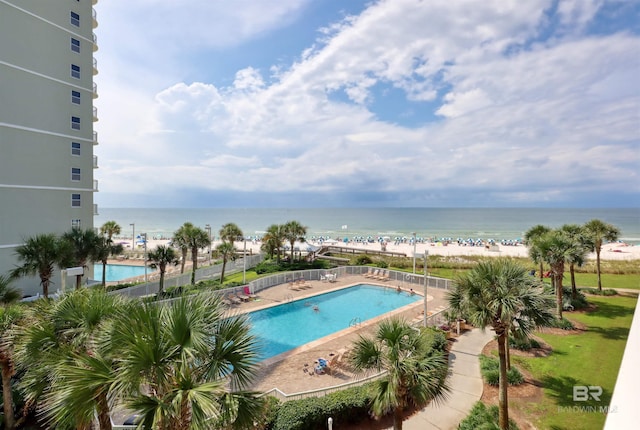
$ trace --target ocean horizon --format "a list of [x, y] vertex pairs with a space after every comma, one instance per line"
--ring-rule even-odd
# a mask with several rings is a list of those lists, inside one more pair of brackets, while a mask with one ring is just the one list
[[212, 235], [217, 236], [222, 225], [232, 222], [238, 225], [246, 237], [261, 237], [270, 225], [295, 220], [307, 227], [307, 238], [323, 236], [336, 239], [373, 236], [410, 237], [414, 231], [420, 238], [473, 238], [501, 240], [519, 240], [529, 228], [539, 224], [554, 228], [567, 224], [583, 224], [592, 219], [598, 219], [616, 226], [621, 232], [619, 239], [631, 244], [640, 244], [640, 208], [563, 208], [358, 208], [105, 208], [101, 207], [94, 219], [94, 226], [99, 227], [107, 221], [116, 221], [122, 228], [121, 237], [131, 237], [134, 227], [136, 234], [146, 232], [149, 238], [168, 238], [186, 221], [204, 229], [206, 224], [212, 225]]

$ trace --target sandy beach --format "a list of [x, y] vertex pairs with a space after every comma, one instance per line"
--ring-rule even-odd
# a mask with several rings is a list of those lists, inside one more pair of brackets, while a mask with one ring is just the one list
[[[453, 242], [445, 245], [441, 242], [435, 243], [417, 243], [415, 247], [416, 258], [423, 258], [426, 250], [430, 255], [451, 256], [475, 256], [498, 257], [503, 256], [528, 257], [528, 248], [523, 245], [504, 245], [498, 244], [488, 248], [484, 246], [464, 246]], [[601, 260], [640, 260], [640, 246], [623, 243], [609, 243], [602, 246]], [[414, 248], [412, 244], [406, 243], [395, 244], [389, 241], [386, 245], [386, 251], [403, 253], [408, 257], [414, 256]], [[336, 246], [358, 249], [367, 249], [381, 251], [380, 243], [338, 242]], [[261, 241], [246, 241], [246, 250], [253, 253], [260, 253]], [[170, 240], [149, 240], [147, 250], [153, 249], [159, 245], [166, 245]], [[236, 249], [242, 250], [245, 242], [235, 242]], [[298, 244], [300, 249], [305, 250], [308, 244]], [[590, 253], [588, 259], [596, 259], [595, 253]], [[216, 240], [212, 245], [213, 250], [220, 242]], [[311, 245], [318, 246], [319, 243], [311, 241]], [[125, 250], [130, 250], [130, 246], [126, 246]], [[142, 251], [140, 244], [137, 251]]]

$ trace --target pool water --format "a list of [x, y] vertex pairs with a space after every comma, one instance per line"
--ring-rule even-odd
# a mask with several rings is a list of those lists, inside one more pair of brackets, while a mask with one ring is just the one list
[[347, 288], [249, 313], [249, 317], [253, 325], [253, 334], [259, 339], [262, 349], [260, 359], [269, 358], [349, 327], [354, 321], [363, 322], [401, 307], [422, 300], [422, 296], [412, 296], [405, 292], [399, 293], [394, 289], [362, 284]]
[[[138, 276], [142, 276], [145, 274], [145, 270], [144, 266], [119, 265], [107, 264], [106, 267], [106, 282], [112, 282]], [[97, 281], [102, 279], [102, 274], [103, 264], [94, 264], [94, 277]], [[154, 269], [147, 268], [147, 274], [153, 273]]]

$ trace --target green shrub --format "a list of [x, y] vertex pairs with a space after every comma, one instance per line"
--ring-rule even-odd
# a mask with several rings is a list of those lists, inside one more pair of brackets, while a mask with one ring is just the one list
[[568, 320], [563, 317], [561, 320], [555, 318], [550, 322], [549, 327], [558, 328], [566, 330], [573, 330], [574, 328], [572, 322]]
[[613, 296], [618, 294], [618, 292], [614, 289], [607, 289], [599, 290], [596, 288], [581, 288], [580, 291], [589, 294], [593, 295], [608, 296]]
[[[499, 360], [495, 358], [480, 355], [480, 359], [481, 373], [487, 384], [494, 386], [499, 386]], [[513, 386], [522, 384], [524, 382], [524, 378], [520, 371], [516, 367], [512, 366], [507, 372], [507, 376], [508, 384]]]
[[530, 338], [516, 338], [510, 335], [509, 340], [509, 347], [524, 351], [528, 351], [534, 348], [540, 348], [540, 344], [537, 340]]
[[357, 422], [367, 415], [372, 398], [370, 389], [371, 384], [359, 387], [355, 387], [340, 391], [318, 398], [309, 398], [282, 403], [279, 407], [272, 428], [274, 430], [326, 430], [326, 420], [330, 415], [334, 421], [334, 425], [339, 426], [344, 424]]
[[432, 327], [425, 328], [421, 328], [421, 330], [429, 331], [428, 333], [430, 344], [432, 350], [442, 352], [446, 351], [448, 345], [446, 333], [442, 330], [438, 328]]
[[389, 266], [389, 264], [384, 260], [380, 260], [375, 263], [377, 267], [382, 268], [388, 268]]
[[[478, 401], [475, 404], [469, 414], [458, 426], [458, 430], [499, 430], [499, 411], [498, 406], [492, 406], [488, 407], [482, 402]], [[510, 418], [508, 428], [510, 430], [518, 430], [516, 423]]]
[[360, 255], [354, 260], [355, 265], [367, 265], [372, 264], [373, 261], [372, 260], [368, 255]]

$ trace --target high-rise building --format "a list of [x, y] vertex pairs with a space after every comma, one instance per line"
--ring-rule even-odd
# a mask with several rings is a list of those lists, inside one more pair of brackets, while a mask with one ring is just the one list
[[[98, 119], [96, 109], [92, 104], [98, 93], [92, 77], [97, 73], [97, 65], [93, 55], [97, 48], [94, 30], [97, 26], [95, 8], [96, 0], [0, 0], [0, 275], [7, 275], [17, 264], [15, 250], [26, 238], [43, 233], [61, 234], [76, 226], [84, 229], [93, 228], [93, 217], [97, 210], [93, 203], [93, 194], [98, 188], [93, 171], [97, 166], [97, 159], [93, 153], [98, 138], [92, 123]], [[14, 284], [28, 296], [40, 292], [39, 277], [21, 279]], [[53, 291], [60, 286], [60, 278], [57, 272], [53, 279]]]

